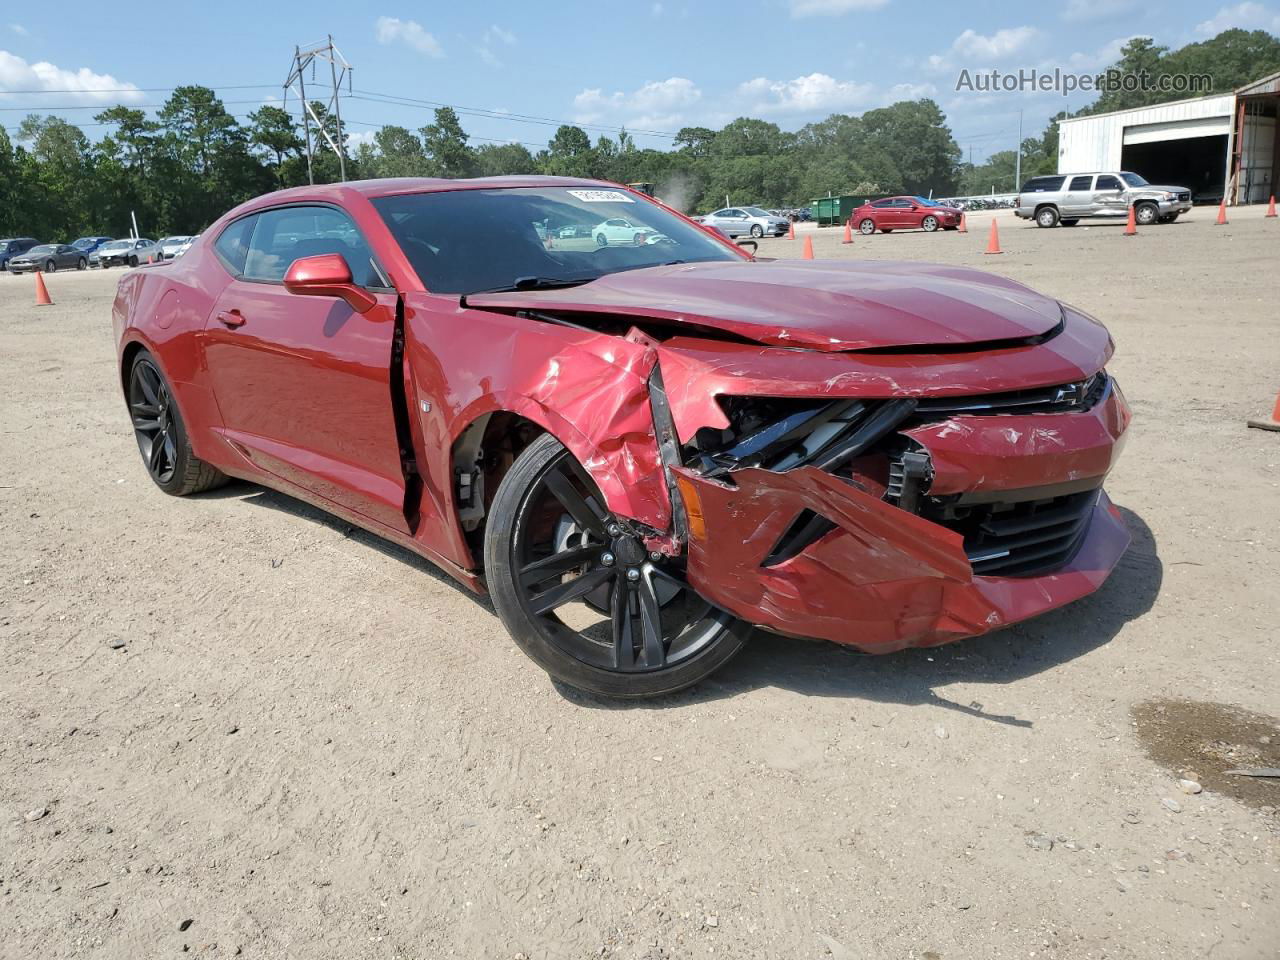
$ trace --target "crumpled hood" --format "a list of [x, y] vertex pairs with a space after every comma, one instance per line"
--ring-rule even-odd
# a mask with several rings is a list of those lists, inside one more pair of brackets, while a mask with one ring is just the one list
[[969, 268], [907, 262], [847, 262], [788, 260], [724, 262], [672, 265], [611, 274], [581, 286], [563, 289], [474, 295], [465, 298], [469, 307], [507, 311], [535, 310], [553, 313], [602, 313], [660, 320], [677, 327], [710, 328], [765, 344], [835, 352], [890, 347], [956, 346], [1039, 336], [1059, 325], [1062, 315], [1059, 303], [1012, 280]]

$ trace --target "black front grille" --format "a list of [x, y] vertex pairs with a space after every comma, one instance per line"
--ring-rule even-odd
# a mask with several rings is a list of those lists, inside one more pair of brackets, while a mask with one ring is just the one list
[[1099, 495], [1098, 488], [1064, 495], [1039, 499], [969, 505], [960, 500], [945, 505], [931, 504], [924, 511], [926, 517], [963, 535], [965, 551], [976, 576], [1028, 576], [1047, 572], [1068, 562], [1078, 548], [1088, 527], [1090, 517]]
[[1180, 192], [1177, 196], [1177, 200], [1184, 202], [1190, 201], [1192, 195], [1188, 192]]
[[1055, 413], [1090, 409], [1105, 397], [1110, 381], [1104, 370], [1085, 380], [1067, 384], [1000, 393], [958, 397], [923, 398], [917, 404], [915, 415], [917, 419], [934, 420], [961, 415], [974, 415], [983, 416], [1009, 414]]

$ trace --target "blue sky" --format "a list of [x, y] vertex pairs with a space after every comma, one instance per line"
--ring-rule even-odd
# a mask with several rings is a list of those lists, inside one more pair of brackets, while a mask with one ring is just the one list
[[1037, 134], [1056, 110], [1077, 107], [1091, 98], [1044, 93], [958, 94], [955, 83], [961, 70], [1037, 68], [1091, 72], [1110, 63], [1126, 39], [1141, 32], [1172, 48], [1234, 26], [1280, 32], [1280, 0], [1216, 3], [1071, 0], [1045, 6], [977, 0], [962, 4], [920, 0], [740, 0], [732, 3], [694, 2], [424, 3], [377, 0], [370, 6], [314, 0], [304, 5], [236, 2], [176, 3], [165, 6], [76, 4], [72, 8], [8, 4], [0, 16], [0, 119], [12, 131], [27, 110], [47, 109], [70, 120], [91, 124], [94, 111], [112, 103], [160, 104], [173, 85], [193, 82], [215, 87], [239, 116], [280, 97], [294, 47], [331, 35], [354, 68], [354, 89], [378, 96], [343, 102], [355, 138], [386, 122], [417, 128], [431, 120], [428, 106], [385, 103], [385, 95], [454, 104], [475, 111], [463, 115], [464, 128], [476, 138], [543, 146], [555, 127], [529, 118], [582, 123], [595, 136], [625, 124], [643, 145], [663, 147], [684, 124], [721, 125], [739, 115], [760, 116], [792, 129], [835, 112], [857, 113], [904, 98], [931, 96], [943, 106], [959, 144], [976, 159], [1015, 145], [1020, 110], [1026, 135]]

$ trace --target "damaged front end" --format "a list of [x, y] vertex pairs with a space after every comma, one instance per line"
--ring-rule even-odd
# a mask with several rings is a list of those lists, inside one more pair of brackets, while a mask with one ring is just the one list
[[[1130, 542], [1122, 518], [1100, 487], [1119, 450], [1130, 415], [1116, 384], [1100, 367], [1109, 353], [1108, 343], [1090, 374], [1050, 386], [968, 394], [830, 396], [819, 380], [808, 397], [790, 380], [786, 396], [730, 393], [745, 386], [763, 391], [780, 383], [720, 367], [701, 385], [682, 384], [685, 398], [702, 398], [710, 387], [718, 408], [712, 425], [689, 429], [690, 410], [675, 410], [687, 423], [678, 466], [672, 467], [687, 530], [689, 583], [706, 598], [748, 622], [782, 634], [821, 638], [877, 653], [937, 644], [982, 633], [1051, 610], [1098, 589]], [[687, 359], [659, 349], [664, 368], [690, 370]]]

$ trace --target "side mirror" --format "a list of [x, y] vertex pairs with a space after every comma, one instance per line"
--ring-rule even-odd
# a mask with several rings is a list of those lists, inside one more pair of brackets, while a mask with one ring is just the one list
[[736, 245], [745, 248], [749, 246], [751, 249], [753, 258], [758, 251], [758, 243], [754, 240], [746, 239], [748, 240], [740, 240], [736, 241]]
[[336, 297], [343, 300], [357, 312], [366, 313], [376, 305], [376, 298], [366, 290], [354, 284], [349, 266], [340, 254], [325, 254], [296, 259], [288, 269], [284, 278], [284, 286], [291, 294]]

